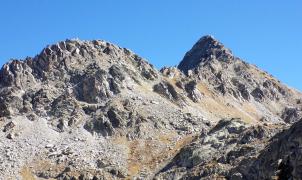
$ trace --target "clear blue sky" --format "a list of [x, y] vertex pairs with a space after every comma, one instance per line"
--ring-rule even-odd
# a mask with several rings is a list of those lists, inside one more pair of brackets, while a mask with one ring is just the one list
[[1, 0], [0, 7], [0, 43], [0, 65], [12, 58], [23, 58], [27, 56], [33, 56], [40, 52], [42, 48], [49, 44], [69, 38], [92, 39], [103, 39], [130, 49], [147, 59], [157, 67], [177, 65], [187, 50], [203, 35], [211, 34], [233, 50], [236, 55], [256, 65], [269, 72], [287, 84], [298, 89], [302, 90], [302, 0], [256, 0], [250, 1], [234, 0], [230, 1], [218, 0], [154, 0], [150, 1], [136, 0], [81, 0]]

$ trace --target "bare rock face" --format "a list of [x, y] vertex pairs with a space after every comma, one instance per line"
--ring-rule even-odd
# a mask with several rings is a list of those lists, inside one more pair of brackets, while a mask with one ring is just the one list
[[11, 121], [11, 122], [8, 123], [4, 126], [3, 131], [4, 132], [6, 132], [14, 128], [15, 127], [15, 123]]
[[282, 120], [283, 118], [285, 122], [289, 123], [293, 123], [302, 118], [302, 114], [301, 110], [300, 110], [297, 108], [286, 107], [283, 112], [281, 118], [282, 116]]
[[[183, 179], [192, 179], [196, 178], [200, 179], [211, 179], [221, 177], [233, 179], [238, 176], [248, 178], [239, 172], [233, 171], [232, 167], [241, 167], [241, 162], [250, 162], [256, 157], [260, 150], [264, 148], [265, 144], [260, 142], [266, 141], [279, 130], [273, 130], [267, 127], [259, 126], [252, 126], [245, 123], [238, 119], [231, 119], [229, 120], [222, 120], [206, 134], [201, 135], [189, 145], [183, 148], [175, 157], [172, 162], [165, 167], [162, 171], [157, 174], [158, 179], [172, 179], [180, 174]], [[184, 167], [187, 169], [184, 171]]]
[[200, 63], [209, 61], [210, 60], [215, 59], [220, 61], [224, 61], [226, 62], [231, 60], [234, 58], [231, 51], [229, 49], [225, 48], [223, 44], [222, 44], [211, 36], [204, 36], [195, 44], [189, 52], [187, 52], [183, 59], [180, 63], [178, 67], [180, 69], [185, 72], [199, 65]]
[[22, 60], [12, 60], [4, 65], [0, 71], [0, 146], [0, 179], [87, 179], [91, 180], [106, 179], [272, 179], [301, 179], [299, 146], [302, 99], [301, 93], [284, 85], [267, 73], [233, 55], [231, 51], [212, 36], [205, 36], [200, 39], [185, 56], [177, 67], [165, 67], [158, 71], [145, 60], [129, 50], [101, 40], [83, 41], [76, 39], [62, 41], [46, 47], [35, 57]]
[[175, 90], [174, 88], [170, 83], [166, 82], [159, 82], [161, 83], [157, 84], [153, 87], [154, 91], [162, 95], [171, 100], [176, 100], [176, 102], [179, 98], [179, 95], [178, 94]]
[[299, 150], [300, 143], [301, 137], [301, 119], [297, 123], [293, 124], [293, 126], [275, 135], [270, 141], [267, 147], [261, 152], [257, 158], [249, 162], [244, 162], [238, 167], [233, 170], [239, 172], [243, 175], [243, 179], [297, 179], [301, 179], [301, 171], [300, 167], [301, 161], [301, 150]]
[[198, 90], [197, 86], [197, 82], [195, 81], [190, 81], [189, 83], [185, 85], [185, 89], [188, 94], [189, 98], [194, 102], [196, 102], [196, 103], [201, 101], [203, 96], [201, 92]]
[[[203, 82], [210, 89], [228, 98], [235, 98], [235, 101], [251, 103], [256, 105], [260, 103], [266, 108], [270, 109], [272, 104], [278, 104], [282, 105], [282, 108], [278, 108], [278, 113], [272, 116], [269, 112], [264, 116], [268, 116], [272, 119], [275, 119], [275, 115], [279, 114], [279, 120], [283, 119], [282, 114], [283, 108], [287, 107], [291, 104], [295, 104], [295, 99], [289, 96], [294, 93], [295, 95], [295, 90], [289, 88], [282, 84], [272, 76], [265, 72], [260, 70], [255, 66], [247, 63], [232, 54], [232, 52], [211, 36], [205, 36], [199, 40], [185, 56], [178, 66], [178, 68], [190, 78], [198, 82]], [[259, 112], [264, 109], [259, 107]]]

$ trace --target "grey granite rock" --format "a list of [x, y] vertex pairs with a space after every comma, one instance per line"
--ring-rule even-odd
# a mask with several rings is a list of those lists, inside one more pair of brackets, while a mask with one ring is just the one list
[[201, 38], [185, 56], [177, 67], [164, 67], [159, 71], [144, 59], [129, 50], [101, 40], [83, 41], [76, 39], [62, 41], [46, 47], [35, 57], [22, 60], [12, 60], [6, 63], [0, 71], [0, 150], [0, 179], [87, 179], [91, 180], [108, 179], [246, 179], [284, 178], [301, 179], [300, 145], [301, 93], [284, 85], [267, 73], [233, 55], [231, 51], [212, 36], [206, 36]]

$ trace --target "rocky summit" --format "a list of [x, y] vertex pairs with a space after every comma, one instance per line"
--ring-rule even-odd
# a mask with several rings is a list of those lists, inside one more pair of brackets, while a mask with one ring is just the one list
[[46, 47], [35, 57], [22, 60], [12, 60], [5, 64], [0, 71], [0, 180], [42, 180], [47, 179], [70, 180], [145, 179], [228, 179], [232, 180], [285, 179], [302, 179], [302, 94], [296, 90], [288, 87], [269, 74], [235, 56], [230, 50], [212, 36], [204, 36], [185, 55], [183, 59], [177, 67], [167, 67], [157, 70], [143, 58], [129, 50], [101, 40], [83, 41], [76, 39], [63, 41]]

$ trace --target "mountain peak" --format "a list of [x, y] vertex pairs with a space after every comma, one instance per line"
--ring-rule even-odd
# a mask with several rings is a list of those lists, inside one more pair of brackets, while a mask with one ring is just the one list
[[[195, 70], [187, 76], [175, 67], [163, 68], [160, 72], [138, 55], [126, 49], [101, 40], [66, 40], [47, 46], [37, 56], [23, 60], [13, 60], [5, 64], [0, 72], [0, 179], [32, 179], [39, 178], [60, 180], [65, 179], [171, 179], [178, 177], [185, 179], [195, 179], [198, 173], [199, 179], [214, 179], [221, 176], [230, 179], [271, 179], [272, 175], [280, 179], [301, 178], [300, 164], [302, 163], [300, 149], [302, 121], [302, 95], [290, 89], [268, 74], [238, 59], [233, 61], [231, 52], [211, 36], [205, 36], [198, 41], [185, 57], [179, 68]], [[290, 123], [293, 127], [288, 130]]]
[[233, 59], [232, 51], [227, 48], [220, 42], [210, 35], [207, 35], [200, 38], [191, 49], [191, 50], [186, 53], [183, 59], [178, 66], [179, 69], [185, 72], [198, 66], [200, 63], [215, 59], [219, 60], [220, 61], [226, 61], [232, 59]]
[[206, 35], [202, 37], [197, 41], [199, 42], [203, 41], [206, 42], [204, 41], [214, 43], [216, 42], [220, 42], [213, 37], [215, 36], [210, 35]]

